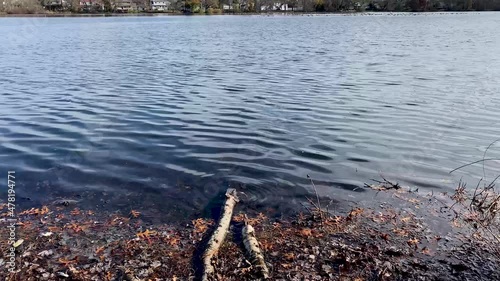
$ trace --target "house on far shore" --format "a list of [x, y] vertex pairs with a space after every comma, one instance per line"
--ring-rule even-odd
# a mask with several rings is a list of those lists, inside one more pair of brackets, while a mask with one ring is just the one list
[[81, 7], [82, 11], [89, 12], [95, 12], [104, 11], [104, 4], [102, 0], [80, 0], [80, 9]]
[[243, 11], [246, 10], [246, 9], [248, 5], [248, 0], [240, 0], [239, 3], [233, 3], [233, 1], [231, 0], [228, 4], [224, 4], [222, 5], [222, 9], [225, 13], [226, 12]]
[[[63, 7], [66, 3], [66, 1], [60, 0], [47, 0], [49, 1], [44, 1], [43, 5], [46, 9], [54, 11], [61, 10], [63, 10]], [[21, 2], [20, 0], [19, 2]]]
[[275, 2], [274, 2], [269, 5], [262, 5], [261, 7], [261, 11], [301, 11], [303, 7], [299, 7], [291, 5], [287, 3]]
[[136, 3], [131, 0], [115, 0], [114, 5], [114, 10], [117, 12], [127, 13], [133, 11], [137, 11], [137, 7]]
[[150, 2], [150, 6], [152, 11], [156, 11], [163, 12], [168, 10], [170, 6], [171, 2], [166, 0], [151, 0]]

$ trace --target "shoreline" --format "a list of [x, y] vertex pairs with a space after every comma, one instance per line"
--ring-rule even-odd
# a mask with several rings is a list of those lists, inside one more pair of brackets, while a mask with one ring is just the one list
[[[419, 280], [423, 279], [470, 280], [492, 280], [500, 277], [500, 250], [495, 241], [487, 240], [468, 221], [468, 217], [449, 219], [455, 205], [451, 199], [461, 192], [460, 185], [455, 195], [422, 195], [386, 181], [369, 187], [377, 192], [377, 207], [368, 207], [355, 205], [347, 212], [331, 213], [308, 198], [310, 204], [290, 217], [270, 218], [261, 213], [251, 216], [248, 220], [255, 230], [267, 264], [270, 268], [271, 280], [373, 280]], [[15, 251], [14, 263], [17, 268], [12, 272], [0, 272], [1, 279], [11, 281], [24, 280], [114, 280], [192, 280], [199, 276], [201, 259], [208, 238], [216, 225], [217, 218], [193, 218], [177, 225], [166, 223], [147, 223], [140, 212], [131, 209], [129, 214], [109, 213], [98, 213], [59, 201], [57, 205], [43, 206], [22, 211], [17, 214]], [[225, 280], [256, 280], [256, 271], [244, 253], [240, 234], [245, 215], [245, 202], [239, 202], [240, 208], [233, 215], [230, 230], [219, 252], [215, 263], [216, 273]], [[5, 205], [0, 206], [1, 219], [6, 220]], [[1, 251], [6, 254], [8, 245], [2, 244]], [[8, 230], [3, 227], [0, 232], [4, 238]], [[0, 264], [6, 264], [5, 255]]]
[[458, 14], [481, 13], [499, 12], [494, 10], [488, 11], [442, 11], [429, 11], [413, 12], [407, 11], [403, 12], [385, 11], [366, 11], [358, 12], [354, 11], [340, 12], [301, 12], [277, 11], [261, 13], [232, 13], [210, 14], [203, 14], [193, 13], [189, 14], [181, 13], [70, 13], [72, 12], [64, 13], [34, 13], [30, 14], [22, 13], [18, 14], [12, 13], [0, 13], [0, 18], [16, 18], [27, 17], [31, 18], [36, 17], [112, 17], [146, 17], [191, 16], [253, 16], [260, 15], [264, 16], [269, 15], [282, 15], [297, 16], [320, 15], [372, 15], [395, 14], [410, 14], [414, 15], [423, 14]]

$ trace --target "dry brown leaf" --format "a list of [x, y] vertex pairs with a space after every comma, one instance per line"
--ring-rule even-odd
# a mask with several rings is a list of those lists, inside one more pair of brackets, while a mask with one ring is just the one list
[[77, 208], [75, 208], [69, 213], [74, 216], [81, 215], [81, 213], [79, 209]]
[[73, 259], [69, 260], [63, 258], [59, 258], [58, 262], [64, 266], [69, 266], [67, 265], [73, 264], [77, 262], [78, 258], [76, 255]]
[[410, 239], [406, 242], [410, 245], [417, 245], [419, 242], [420, 241], [416, 238], [412, 239]]
[[168, 242], [169, 245], [174, 246], [179, 244], [180, 240], [178, 237], [172, 237]]
[[299, 232], [301, 236], [306, 237], [308, 237], [312, 235], [312, 230], [308, 228], [303, 228], [303, 229], [299, 231], [301, 232]]
[[401, 219], [402, 222], [406, 222], [405, 223], [410, 221], [411, 219], [411, 217], [405, 217]]
[[131, 210], [130, 215], [131, 216], [135, 218], [138, 218], [139, 217], [141, 213], [135, 210]]
[[199, 218], [197, 219], [192, 221], [194, 228], [194, 232], [198, 234], [202, 234], [206, 232], [208, 229], [211, 224], [212, 226], [212, 222], [201, 218]]
[[416, 204], [420, 202], [420, 200], [413, 198], [412, 198], [408, 200], [411, 204], [412, 203]]
[[77, 223], [70, 223], [72, 224], [68, 224], [64, 227], [71, 230], [72, 230], [76, 232], [80, 232], [85, 230], [88, 226], [76, 224]]
[[50, 232], [56, 232], [60, 231], [60, 228], [55, 226], [49, 226], [48, 229]]
[[295, 257], [294, 253], [290, 252], [285, 254], [284, 255], [285, 260], [289, 261], [293, 261]]
[[241, 213], [240, 214], [233, 216], [233, 221], [238, 222], [243, 222], [245, 219], [245, 214]]
[[401, 236], [406, 237], [404, 236], [408, 236], [409, 233], [406, 230], [398, 228], [394, 228], [396, 229], [393, 229], [393, 232], [398, 235]]
[[355, 208], [349, 212], [348, 216], [351, 217], [355, 217], [361, 215], [364, 211], [364, 209], [360, 208]]
[[151, 231], [148, 229], [147, 228], [144, 232], [140, 232], [135, 235], [139, 238], [149, 238], [150, 236], [157, 235], [157, 232], [155, 231]]
[[98, 255], [103, 252], [103, 251], [105, 248], [105, 246], [103, 246], [96, 249], [96, 255]]
[[385, 233], [383, 234], [381, 234], [381, 238], [383, 238], [385, 240], [390, 240], [390, 238], [389, 234]]
[[426, 247], [425, 246], [422, 250], [422, 253], [426, 255], [431, 255], [431, 254], [430, 250]]

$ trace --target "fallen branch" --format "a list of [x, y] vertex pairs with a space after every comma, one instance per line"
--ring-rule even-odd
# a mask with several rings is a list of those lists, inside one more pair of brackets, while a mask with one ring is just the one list
[[265, 261], [257, 240], [255, 236], [255, 231], [253, 227], [249, 224], [245, 215], [245, 225], [242, 231], [243, 243], [247, 251], [252, 263], [256, 267], [263, 278], [265, 279], [269, 278], [269, 271], [265, 263]]
[[365, 187], [367, 187], [375, 190], [382, 191], [393, 189], [397, 189], [395, 190], [401, 189], [401, 185], [400, 187], [399, 183], [394, 183], [390, 181], [389, 181], [382, 176], [383, 181], [381, 181], [373, 179], [371, 180], [373, 181], [379, 184], [380, 185], [374, 185], [365, 183]]
[[210, 238], [208, 242], [206, 251], [203, 255], [203, 262], [204, 268], [202, 280], [207, 281], [209, 280], [209, 276], [213, 275], [215, 270], [212, 264], [212, 257], [217, 254], [218, 251], [223, 242], [228, 231], [233, 211], [235, 205], [239, 200], [235, 189], [228, 189], [225, 194], [227, 198], [224, 207], [222, 215], [218, 225], [216, 229]]

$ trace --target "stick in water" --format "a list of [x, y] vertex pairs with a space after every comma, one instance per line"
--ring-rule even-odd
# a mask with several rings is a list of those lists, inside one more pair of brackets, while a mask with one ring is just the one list
[[243, 243], [247, 251], [249, 256], [251, 259], [251, 263], [255, 265], [258, 270], [263, 278], [266, 279], [269, 277], [269, 271], [265, 263], [264, 257], [259, 247], [258, 241], [255, 236], [255, 231], [253, 227], [249, 224], [245, 215], [245, 225], [242, 231]]
[[235, 205], [239, 200], [237, 193], [235, 189], [228, 189], [225, 194], [227, 198], [224, 207], [222, 215], [218, 225], [216, 229], [212, 235], [207, 245], [207, 249], [203, 255], [203, 260], [204, 270], [202, 280], [207, 281], [209, 280], [209, 276], [213, 275], [215, 270], [212, 264], [212, 257], [217, 254], [218, 251], [224, 240], [228, 230], [232, 216], [233, 210]]

